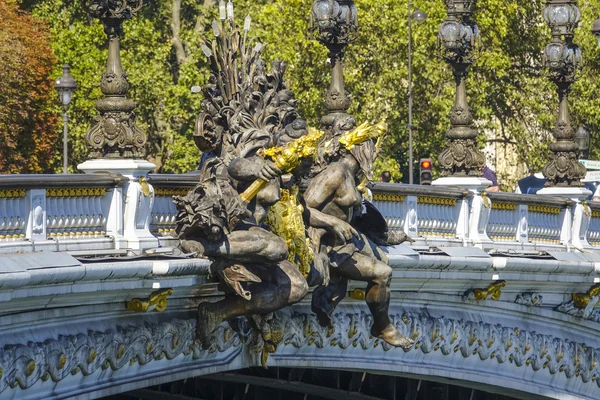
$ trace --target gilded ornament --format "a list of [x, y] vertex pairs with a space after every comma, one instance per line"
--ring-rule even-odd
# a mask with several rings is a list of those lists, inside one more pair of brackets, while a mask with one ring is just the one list
[[384, 136], [387, 130], [387, 123], [383, 120], [375, 125], [371, 125], [366, 122], [352, 130], [344, 134], [340, 137], [339, 141], [347, 150], [351, 150], [356, 145], [371, 139], [378, 139]]
[[506, 286], [506, 281], [502, 280], [498, 280], [490, 284], [487, 289], [481, 289], [477, 288], [469, 291], [466, 294], [467, 299], [486, 300], [489, 296], [493, 300], [499, 300], [501, 295], [501, 291], [504, 286]]
[[516, 210], [517, 206], [515, 203], [497, 202], [493, 202], [491, 208], [495, 210], [499, 210], [514, 211]]
[[559, 215], [561, 212], [561, 208], [559, 207], [548, 206], [536, 205], [529, 205], [528, 208], [529, 212], [546, 214], [550, 214]]
[[34, 372], [36, 367], [36, 363], [34, 360], [30, 360], [25, 370], [25, 375], [27, 376], [31, 376]]
[[88, 360], [87, 360], [89, 365], [90, 364], [94, 362], [97, 356], [97, 351], [95, 348], [91, 348], [89, 353]]
[[145, 177], [141, 177], [139, 180], [139, 183], [141, 187], [142, 192], [145, 198], [151, 195], [150, 187], [146, 178]]
[[67, 361], [67, 357], [65, 353], [62, 353], [59, 358], [57, 364], [57, 369], [61, 370], [65, 366]]
[[155, 195], [158, 196], [170, 197], [175, 196], [183, 196], [187, 194], [189, 190], [190, 189], [184, 188], [155, 188]]
[[445, 206], [454, 206], [457, 204], [457, 200], [452, 198], [444, 198], [425, 196], [418, 196], [417, 201], [418, 204], [425, 204]]
[[122, 342], [117, 348], [117, 353], [116, 351], [117, 359], [121, 359], [124, 356], [126, 349], [125, 345]]
[[295, 184], [291, 189], [280, 189], [281, 197], [280, 201], [271, 207], [268, 214], [266, 222], [273, 233], [280, 237], [286, 242], [288, 249], [288, 260], [298, 268], [306, 279], [310, 271], [310, 266], [314, 259], [314, 253], [311, 246], [310, 240], [307, 236], [303, 218], [303, 207], [299, 204], [298, 197], [298, 188]]
[[173, 295], [173, 289], [169, 288], [165, 288], [154, 292], [147, 298], [143, 299], [135, 298], [127, 302], [127, 309], [131, 311], [138, 312], [144, 312], [151, 311], [160, 312], [164, 311], [167, 307], [168, 303], [168, 296]]
[[[583, 309], [587, 307], [591, 299], [591, 298], [600, 296], [600, 284], [596, 284], [589, 290], [585, 293], [572, 293], [572, 300], [575, 306], [580, 309]], [[600, 305], [600, 298], [594, 306], [595, 307]]]
[[22, 189], [8, 189], [6, 190], [0, 190], [0, 198], [14, 199], [19, 198], [24, 198], [26, 195], [26, 190]]
[[396, 194], [389, 194], [375, 193], [373, 196], [373, 200], [375, 201], [390, 202], [396, 202], [400, 203], [404, 202], [405, 196]]
[[[274, 147], [262, 150], [262, 155], [273, 160], [276, 167], [285, 173], [289, 173], [300, 164], [301, 160], [305, 158], [314, 157], [316, 153], [320, 140], [324, 133], [320, 131], [313, 131], [302, 137], [281, 147]], [[245, 203], [249, 203], [267, 183], [261, 179], [256, 179], [240, 196]]]

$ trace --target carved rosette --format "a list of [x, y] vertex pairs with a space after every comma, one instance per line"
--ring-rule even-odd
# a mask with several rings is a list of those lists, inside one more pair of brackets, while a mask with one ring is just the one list
[[100, 114], [95, 120], [95, 125], [86, 133], [86, 141], [88, 146], [90, 159], [101, 158], [144, 158], [147, 139], [146, 133], [136, 125], [136, 117], [133, 111], [136, 107], [136, 103], [132, 100], [126, 98], [130, 85], [127, 78], [127, 74], [123, 71], [120, 58], [120, 39], [123, 33], [121, 24], [126, 20], [131, 18], [143, 7], [143, 0], [93, 0], [90, 6], [90, 12], [92, 16], [100, 19], [104, 26], [109, 42], [109, 46], [107, 68], [100, 81], [100, 88], [105, 97], [96, 103], [96, 107]]

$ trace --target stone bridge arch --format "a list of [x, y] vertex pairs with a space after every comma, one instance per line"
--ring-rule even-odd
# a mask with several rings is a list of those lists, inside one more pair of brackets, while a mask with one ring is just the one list
[[[591, 323], [573, 323], [574, 318], [561, 313], [515, 304], [489, 301], [475, 302], [444, 295], [422, 295], [403, 293], [403, 298], [394, 301], [390, 312], [400, 330], [416, 339], [415, 347], [407, 352], [387, 345], [369, 334], [370, 315], [360, 301], [348, 300], [343, 302], [334, 316], [334, 330], [320, 328], [307, 303], [277, 313], [280, 328], [284, 330], [284, 338], [275, 353], [269, 355], [267, 366], [272, 367], [329, 369], [372, 372], [377, 374], [415, 377], [429, 381], [452, 382], [461, 386], [487, 389], [523, 399], [597, 399], [599, 369], [596, 362], [599, 352], [598, 333]], [[96, 398], [188, 378], [261, 365], [261, 355], [254, 353], [250, 344], [224, 324], [216, 330], [214, 348], [205, 352], [194, 339], [195, 318], [191, 312], [181, 309], [122, 320], [85, 318], [69, 328], [74, 335], [59, 335], [57, 339], [6, 346], [1, 353], [3, 375], [0, 399], [33, 399]]]

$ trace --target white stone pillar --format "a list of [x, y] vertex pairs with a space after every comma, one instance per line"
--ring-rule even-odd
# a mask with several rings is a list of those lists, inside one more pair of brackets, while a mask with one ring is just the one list
[[491, 207], [491, 200], [487, 197], [482, 196], [482, 192], [488, 187], [491, 186], [492, 182], [482, 177], [443, 177], [432, 182], [432, 186], [460, 187], [473, 193], [472, 197], [464, 201], [461, 210], [458, 221], [457, 236], [461, 237], [465, 243], [469, 243], [475, 246], [483, 248], [493, 244], [487, 235], [486, 228], [490, 213]]
[[78, 169], [88, 174], [103, 173], [118, 173], [130, 179], [121, 189], [114, 190], [110, 210], [107, 221], [107, 233], [115, 238], [117, 248], [135, 250], [141, 250], [159, 247], [158, 239], [151, 233], [149, 228], [151, 212], [154, 199], [154, 188], [149, 184], [147, 179], [148, 173], [154, 169], [155, 165], [145, 160], [121, 159], [96, 159], [87, 161], [78, 165]]
[[575, 203], [567, 211], [564, 219], [561, 234], [561, 242], [567, 246], [572, 246], [579, 250], [591, 247], [587, 240], [587, 232], [591, 218], [591, 211], [588, 206], [584, 204], [584, 200], [593, 194], [592, 192], [584, 187], [549, 187], [538, 190], [537, 195], [552, 196], [560, 196], [569, 198]]

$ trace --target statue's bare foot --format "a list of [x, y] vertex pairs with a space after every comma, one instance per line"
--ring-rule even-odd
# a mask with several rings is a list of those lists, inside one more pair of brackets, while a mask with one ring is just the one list
[[180, 246], [183, 252], [186, 253], [195, 253], [195, 255], [200, 256], [204, 255], [205, 249], [203, 245], [198, 241], [192, 240], [181, 240], [180, 242]]
[[371, 334], [383, 340], [389, 344], [396, 347], [400, 347], [406, 351], [410, 350], [414, 344], [414, 340], [413, 340], [408, 337], [401, 334], [394, 325], [390, 323], [384, 330], [377, 334], [376, 335], [372, 328]]
[[211, 338], [212, 334], [221, 321], [215, 308], [212, 303], [208, 302], [199, 303], [198, 309], [196, 331], [196, 336], [205, 350], [209, 349], [212, 343]]

